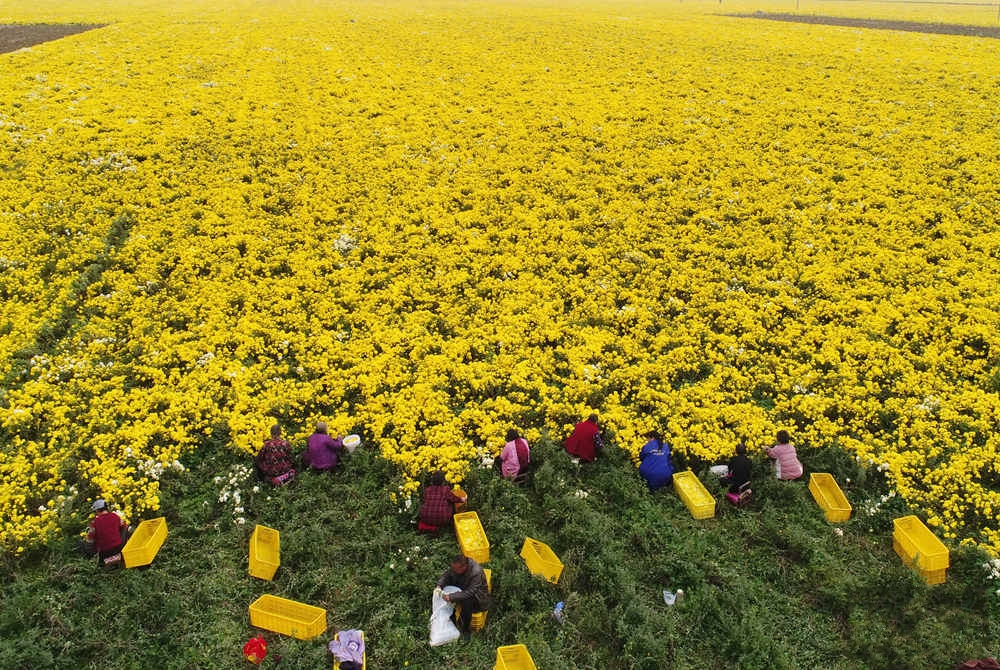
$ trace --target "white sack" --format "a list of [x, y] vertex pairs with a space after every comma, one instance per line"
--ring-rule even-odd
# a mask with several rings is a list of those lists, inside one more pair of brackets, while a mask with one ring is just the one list
[[457, 640], [461, 635], [451, 618], [454, 608], [452, 604], [446, 601], [441, 596], [442, 592], [447, 594], [459, 592], [460, 588], [453, 586], [447, 586], [440, 592], [435, 590], [432, 600], [432, 612], [429, 623], [430, 635], [430, 647], [440, 646]]

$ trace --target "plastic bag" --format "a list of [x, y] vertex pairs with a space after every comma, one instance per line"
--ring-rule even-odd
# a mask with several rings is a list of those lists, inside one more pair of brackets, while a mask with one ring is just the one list
[[460, 588], [453, 586], [447, 586], [440, 592], [435, 590], [432, 600], [432, 612], [429, 623], [430, 633], [430, 646], [440, 646], [457, 640], [461, 635], [451, 618], [454, 609], [453, 605], [442, 598], [442, 593], [447, 594], [459, 592]]
[[259, 635], [247, 641], [243, 648], [243, 654], [245, 659], [251, 663], [255, 664], [259, 664], [263, 661], [267, 654], [267, 645], [265, 639]]
[[664, 602], [669, 606], [682, 603], [684, 596], [684, 590], [679, 589], [674, 593], [668, 590], [664, 590], [663, 593]]
[[336, 634], [335, 639], [328, 644], [328, 649], [341, 664], [341, 670], [344, 670], [345, 662], [349, 662], [356, 663], [359, 668], [363, 665], [365, 656], [365, 644], [363, 631], [352, 629], [340, 631]]

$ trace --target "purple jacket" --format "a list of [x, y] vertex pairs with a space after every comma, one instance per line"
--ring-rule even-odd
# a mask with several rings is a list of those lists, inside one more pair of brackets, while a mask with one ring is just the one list
[[327, 470], [337, 467], [339, 456], [343, 449], [343, 445], [341, 439], [334, 439], [324, 433], [313, 433], [308, 439], [307, 447], [302, 457], [305, 464], [317, 470]]

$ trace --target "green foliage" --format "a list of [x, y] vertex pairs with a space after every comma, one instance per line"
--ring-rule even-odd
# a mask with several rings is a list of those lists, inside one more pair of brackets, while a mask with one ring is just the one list
[[[671, 489], [649, 494], [625, 455], [612, 449], [595, 464], [573, 464], [554, 443], [544, 442], [534, 448], [536, 467], [529, 483], [518, 487], [490, 470], [473, 470], [463, 485], [490, 538], [495, 604], [485, 628], [468, 643], [431, 649], [426, 641], [431, 589], [458, 546], [451, 531], [436, 538], [415, 533], [415, 508], [403, 513], [387, 496], [400, 483], [393, 467], [366, 450], [357, 451], [334, 475], [304, 474], [281, 490], [246, 482], [240, 487], [245, 525], [235, 523], [232, 503], [219, 503], [220, 485], [213, 480], [237, 465], [231, 453], [208, 446], [191, 461], [188, 473], [164, 481], [164, 511], [171, 532], [150, 568], [104, 573], [74, 551], [75, 538], [67, 537], [27, 560], [3, 564], [3, 607], [0, 611], [0, 668], [244, 668], [240, 647], [257, 631], [249, 625], [248, 605], [265, 592], [324, 607], [328, 610], [329, 634], [305, 642], [266, 632], [270, 650], [266, 667], [319, 668], [331, 663], [324, 645], [338, 628], [361, 627], [369, 639], [369, 668], [493, 668], [496, 646], [526, 643], [538, 667], [548, 670], [698, 668], [947, 668], [964, 659], [997, 653], [996, 588], [985, 576], [982, 553], [966, 548], [954, 549], [947, 583], [930, 588], [900, 562], [891, 549], [891, 516], [909, 512], [893, 497], [870, 519], [857, 513], [860, 501], [884, 497], [883, 483], [871, 479], [861, 487], [853, 460], [820, 451], [810, 465], [854, 481], [846, 490], [856, 509], [854, 520], [837, 528], [828, 524], [808, 493], [806, 481], [777, 482], [762, 461], [755, 465], [755, 500], [745, 511], [722, 505], [716, 518], [696, 522]], [[271, 583], [247, 575], [247, 542], [255, 522], [281, 530], [282, 564]], [[565, 563], [558, 585], [528, 574], [519, 554], [526, 535], [548, 543]], [[550, 611], [559, 599], [566, 603], [564, 625], [553, 622]], [[684, 589], [683, 602], [667, 607], [662, 591]], [[698, 472], [714, 494], [725, 491], [702, 467]]]

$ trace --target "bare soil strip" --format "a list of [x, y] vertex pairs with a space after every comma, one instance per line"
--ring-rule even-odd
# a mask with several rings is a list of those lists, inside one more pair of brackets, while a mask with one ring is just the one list
[[107, 24], [0, 24], [0, 54], [11, 52], [45, 42], [54, 40], [71, 35], [102, 27]]
[[729, 16], [800, 23], [910, 32], [977, 37], [1000, 39], [1000, 28], [968, 25], [935, 23], [925, 23], [910, 21], [867, 19], [783, 13], [768, 13], [759, 11], [751, 14], [734, 14]]

